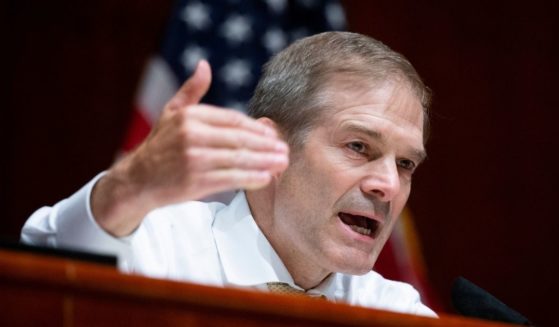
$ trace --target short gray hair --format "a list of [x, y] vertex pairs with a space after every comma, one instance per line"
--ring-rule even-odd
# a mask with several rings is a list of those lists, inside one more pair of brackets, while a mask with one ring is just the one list
[[430, 104], [431, 92], [424, 84], [416, 71], [408, 60], [379, 41], [364, 35], [348, 32], [326, 32], [299, 40], [276, 55], [264, 66], [262, 75], [248, 107], [248, 114], [254, 118], [267, 117], [274, 121], [292, 147], [297, 147], [303, 144], [306, 135], [321, 118], [321, 93], [328, 85], [328, 80], [335, 76], [344, 75], [374, 82], [386, 80], [390, 78], [406, 81], [421, 102], [424, 112], [424, 142], [428, 134], [428, 109]]

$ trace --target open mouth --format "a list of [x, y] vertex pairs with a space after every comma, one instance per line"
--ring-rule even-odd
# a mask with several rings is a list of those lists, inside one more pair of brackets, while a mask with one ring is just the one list
[[360, 234], [367, 236], [374, 237], [379, 227], [379, 223], [375, 220], [364, 216], [350, 214], [341, 211], [338, 215], [342, 222], [348, 226], [354, 231]]

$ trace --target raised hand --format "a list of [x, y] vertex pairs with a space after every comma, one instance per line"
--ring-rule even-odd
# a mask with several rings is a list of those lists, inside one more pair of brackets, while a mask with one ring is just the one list
[[210, 87], [211, 71], [208, 62], [201, 61], [190, 79], [186, 81], [177, 93], [166, 105], [158, 122], [146, 140], [133, 152], [114, 165], [95, 187], [91, 199], [92, 212], [99, 224], [109, 232], [119, 236], [128, 234], [136, 228], [149, 211], [162, 206], [189, 200], [195, 200], [217, 192], [242, 188], [250, 189], [262, 187], [268, 184], [273, 176], [286, 168], [288, 163], [288, 147], [278, 136], [272, 121], [265, 119], [255, 120], [239, 112], [215, 107], [198, 103]]

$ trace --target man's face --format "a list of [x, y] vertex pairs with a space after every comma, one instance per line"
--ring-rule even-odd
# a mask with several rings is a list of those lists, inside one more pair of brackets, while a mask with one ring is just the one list
[[371, 270], [409, 196], [413, 171], [425, 156], [423, 144], [423, 111], [419, 100], [407, 86], [392, 81], [365, 91], [358, 89], [335, 91], [335, 84], [329, 90], [333, 105], [326, 112], [320, 124], [313, 128], [306, 138], [303, 146], [291, 153], [291, 164], [283, 174], [278, 177], [275, 193], [272, 243], [288, 266], [299, 265], [316, 272], [340, 272], [352, 274], [363, 274]]

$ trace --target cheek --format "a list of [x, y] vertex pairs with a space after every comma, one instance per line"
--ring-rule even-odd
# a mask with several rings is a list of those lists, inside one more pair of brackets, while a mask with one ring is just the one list
[[333, 188], [330, 181], [331, 177], [329, 173], [317, 168], [312, 161], [307, 160], [306, 162], [298, 162], [290, 166], [282, 175], [279, 181], [277, 192], [276, 205], [276, 209], [280, 217], [291, 217], [291, 219], [284, 220], [282, 224], [289, 225], [289, 228], [296, 228], [299, 230], [303, 230], [316, 223], [319, 218], [330, 215], [331, 208], [334, 202], [331, 192]]
[[313, 171], [306, 168], [305, 164], [292, 162], [288, 169], [282, 174], [278, 181], [278, 187], [276, 193], [276, 208], [280, 214], [279, 217], [294, 217], [289, 220], [295, 224], [300, 222], [304, 222], [304, 217], [314, 210], [316, 206], [315, 202], [320, 198], [321, 186], [317, 184], [317, 180], [313, 175]]
[[306, 151], [298, 153], [293, 156], [289, 167], [280, 178], [280, 185], [283, 201], [289, 202], [288, 206], [297, 211], [292, 213], [300, 216], [329, 216], [336, 202], [356, 184], [358, 171], [353, 167], [347, 167], [347, 163], [341, 157], [337, 148], [325, 146], [310, 146]]
[[355, 167], [348, 163], [341, 149], [334, 147], [326, 147], [322, 152], [312, 155], [308, 161], [308, 175], [311, 175], [316, 184], [322, 185], [320, 189], [322, 193], [338, 194], [338, 196], [344, 193], [358, 180], [359, 170]]
[[411, 184], [409, 183], [405, 183], [407, 184], [401, 184], [401, 187], [400, 192], [396, 198], [393, 202], [394, 203], [393, 207], [394, 215], [399, 216], [401, 212], [405, 206], [409, 197], [411, 189]]

